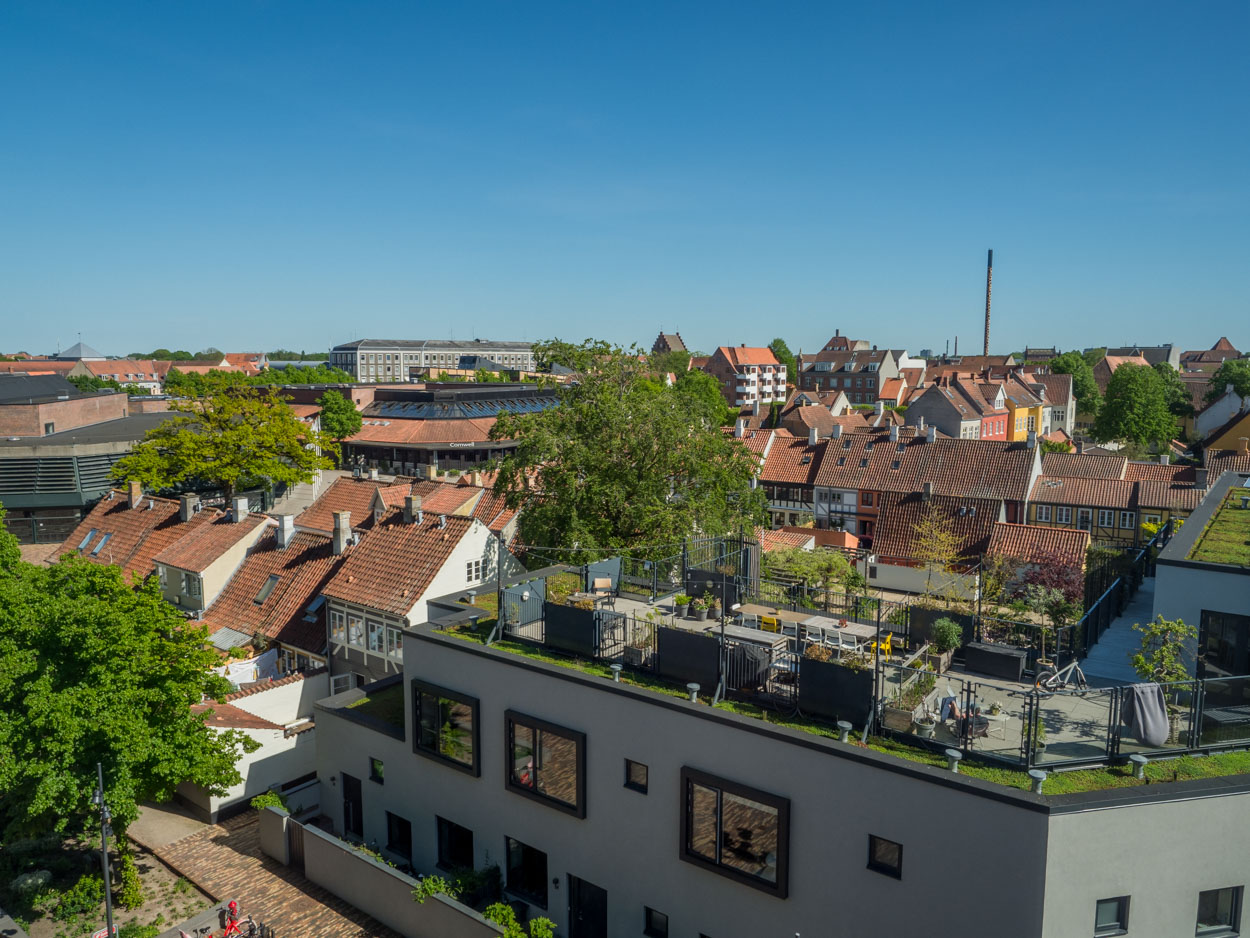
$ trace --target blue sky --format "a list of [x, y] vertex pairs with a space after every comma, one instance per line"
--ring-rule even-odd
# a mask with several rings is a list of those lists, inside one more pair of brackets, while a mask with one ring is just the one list
[[661, 326], [700, 347], [785, 337], [793, 349], [817, 347], [836, 329], [894, 347], [980, 349], [986, 248], [995, 248], [994, 347], [1171, 342], [1206, 348], [1222, 334], [1250, 348], [1250, 70], [1250, 4], [859, 4], [364, 2], [67, 3], [9, 0], [0, 18], [0, 350], [50, 351], [82, 338], [110, 355], [154, 346], [318, 349], [357, 337], [594, 337], [649, 343]]

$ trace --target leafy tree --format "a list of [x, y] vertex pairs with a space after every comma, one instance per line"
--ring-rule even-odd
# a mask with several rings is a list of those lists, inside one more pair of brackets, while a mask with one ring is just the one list
[[[1107, 347], [1097, 347], [1095, 348], [1087, 349], [1079, 353], [1091, 368], [1091, 369], [1107, 355]], [[1073, 353], [1064, 353], [1067, 354], [1075, 354]]]
[[135, 385], [123, 385], [117, 381], [110, 379], [104, 379], [88, 375], [66, 377], [68, 381], [76, 388], [83, 393], [91, 393], [103, 390], [113, 390], [125, 393], [129, 395], [151, 395], [150, 389]]
[[1250, 397], [1250, 358], [1225, 360], [1214, 373], [1211, 378], [1210, 385], [1205, 399], [1208, 404], [1224, 394], [1227, 386], [1231, 384], [1235, 392], [1243, 398]]
[[201, 397], [227, 387], [267, 387], [298, 384], [351, 384], [355, 380], [347, 373], [339, 369], [326, 366], [321, 366], [314, 368], [300, 368], [270, 369], [255, 375], [248, 375], [241, 372], [211, 369], [205, 374], [181, 372], [178, 368], [170, 368], [163, 385], [166, 393], [177, 396]]
[[684, 537], [730, 534], [763, 522], [765, 505], [762, 492], [750, 486], [759, 463], [740, 442], [719, 429], [724, 404], [654, 382], [647, 362], [617, 347], [602, 355], [602, 343], [587, 341], [566, 358], [584, 366], [581, 381], [560, 389], [560, 405], [535, 414], [499, 414], [491, 438], [516, 440], [516, 448], [498, 458], [495, 491], [520, 510], [519, 532], [523, 542], [555, 549], [550, 559], [586, 560], [602, 554], [640, 549], [678, 549]]
[[921, 515], [920, 519], [913, 527], [913, 556], [927, 570], [926, 583], [926, 597], [944, 598], [948, 603], [957, 598], [956, 581], [951, 575], [960, 559], [961, 539], [955, 531], [953, 518], [932, 502]]
[[222, 388], [206, 397], [189, 400], [180, 405], [188, 412], [171, 418], [149, 431], [145, 439], [114, 465], [112, 474], [115, 479], [139, 481], [152, 490], [162, 490], [190, 482], [222, 488], [229, 498], [242, 485], [268, 480], [292, 485], [313, 480], [317, 470], [333, 467], [331, 460], [320, 454], [324, 450], [336, 453], [339, 445], [325, 434], [315, 432], [296, 417], [285, 400], [273, 388]]
[[1176, 421], [1168, 407], [1167, 391], [1162, 379], [1154, 369], [1147, 365], [1122, 364], [1111, 376], [1104, 401], [1095, 420], [1093, 435], [1099, 441], [1124, 441], [1138, 444], [1143, 446], [1172, 439], [1177, 429]]
[[783, 338], [778, 337], [773, 339], [768, 346], [780, 363], [787, 368], [787, 378], [790, 383], [797, 383], [797, 369], [796, 358]]
[[1137, 623], [1132, 627], [1142, 635], [1140, 650], [1131, 657], [1132, 666], [1142, 680], [1164, 683], [1188, 680], [1191, 676], [1186, 660], [1187, 649], [1196, 643], [1199, 634], [1195, 627], [1180, 620], [1166, 620], [1160, 614], [1154, 621], [1144, 625]]
[[[104, 764], [106, 799], [120, 833], [136, 818], [140, 801], [169, 799], [180, 782], [192, 781], [219, 795], [241, 780], [235, 765], [240, 752], [256, 746], [241, 733], [212, 731], [191, 709], [203, 696], [218, 697], [230, 688], [209, 670], [218, 660], [206, 644], [207, 630], [187, 620], [163, 599], [155, 578], [135, 587], [118, 568], [67, 558], [51, 568], [17, 562], [0, 569], [0, 792], [0, 841], [52, 831], [74, 831], [99, 820], [90, 800], [96, 785], [96, 762]], [[10, 534], [0, 531], [0, 558], [17, 549]]]
[[269, 359], [277, 361], [328, 361], [330, 355], [326, 352], [318, 352], [310, 353], [302, 350], [298, 352], [288, 349], [279, 348], [266, 353]]
[[864, 579], [840, 551], [819, 549], [810, 551], [797, 548], [788, 548], [771, 551], [763, 555], [762, 564], [766, 576], [774, 579], [798, 580], [828, 593], [836, 589], [848, 593], [866, 586]]
[[1161, 381], [1169, 411], [1176, 417], [1184, 418], [1193, 414], [1193, 409], [1189, 390], [1181, 379], [1178, 373], [1169, 363], [1161, 361], [1156, 363], [1152, 366]]
[[335, 390], [329, 390], [317, 401], [321, 408], [320, 423], [322, 432], [337, 443], [339, 443], [360, 431], [363, 421], [360, 413], [352, 402]]
[[725, 402], [719, 383], [713, 376], [700, 370], [685, 371], [679, 375], [674, 387], [677, 393], [685, 398], [701, 412], [708, 414], [718, 425], [732, 425], [739, 413]]
[[1040, 444], [1043, 454], [1051, 452], [1068, 453], [1073, 451], [1073, 446], [1069, 443], [1061, 441], [1054, 441], [1042, 439]]
[[1087, 414], [1097, 414], [1101, 401], [1101, 396], [1093, 374], [1093, 365], [1080, 353], [1073, 351], [1061, 354], [1048, 363], [1052, 373], [1059, 374], [1068, 374], [1072, 375], [1073, 393], [1079, 412]]
[[649, 357], [650, 364], [654, 370], [660, 374], [672, 373], [679, 377], [688, 371], [690, 367], [691, 355], [689, 351], [681, 350], [673, 350], [668, 352], [653, 354]]
[[534, 344], [533, 350], [536, 364], [539, 371], [550, 371], [553, 365], [559, 365], [579, 373], [592, 370], [600, 360], [611, 357], [622, 351], [603, 340], [586, 339], [580, 345], [557, 339], [552, 339]]

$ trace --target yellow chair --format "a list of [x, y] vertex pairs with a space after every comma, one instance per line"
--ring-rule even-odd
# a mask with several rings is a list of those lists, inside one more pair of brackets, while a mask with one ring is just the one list
[[778, 618], [773, 616], [760, 615], [759, 620], [761, 630], [777, 633], [780, 633], [780, 622]]
[[871, 643], [871, 650], [880, 652], [881, 656], [888, 660], [892, 653], [892, 643], [893, 633], [887, 633], [883, 639], [878, 642]]

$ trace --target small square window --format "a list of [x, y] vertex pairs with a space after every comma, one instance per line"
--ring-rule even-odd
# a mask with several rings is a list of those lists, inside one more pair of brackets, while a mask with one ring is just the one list
[[668, 918], [666, 914], [657, 911], [648, 907], [644, 907], [645, 912], [644, 919], [644, 934], [650, 938], [668, 938]]
[[1113, 898], [1098, 900], [1096, 904], [1095, 926], [1094, 935], [1098, 938], [1105, 936], [1116, 936], [1125, 934], [1127, 930], [1129, 897], [1122, 896]]
[[370, 770], [369, 775], [370, 780], [380, 784], [384, 783], [384, 764], [382, 760], [375, 758], [370, 758], [369, 763]]
[[869, 835], [868, 869], [901, 879], [903, 848], [900, 844], [877, 836]]
[[1237, 886], [1199, 892], [1195, 936], [1236, 936], [1239, 932], [1243, 886]]
[[632, 760], [625, 759], [625, 787], [645, 794], [648, 790], [648, 766]]

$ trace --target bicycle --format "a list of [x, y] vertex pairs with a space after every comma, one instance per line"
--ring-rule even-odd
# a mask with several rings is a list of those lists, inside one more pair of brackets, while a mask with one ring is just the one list
[[1067, 688], [1070, 684], [1074, 686], [1078, 692], [1083, 693], [1089, 689], [1086, 678], [1079, 666], [1078, 661], [1074, 658], [1070, 664], [1061, 669], [1051, 667], [1041, 670], [1037, 675], [1035, 683], [1035, 691], [1045, 696], [1051, 696], [1056, 692]]

